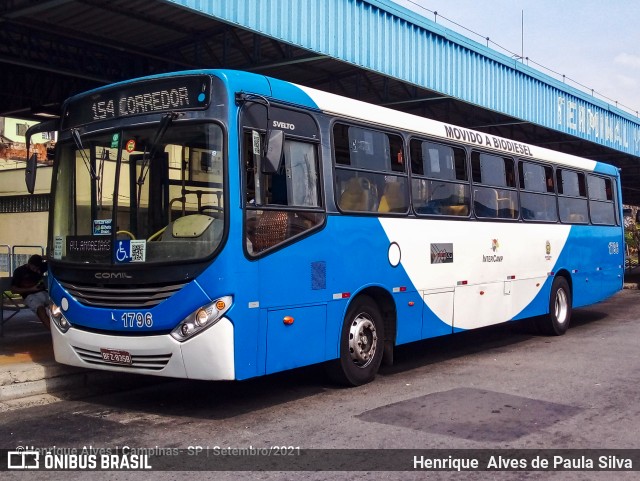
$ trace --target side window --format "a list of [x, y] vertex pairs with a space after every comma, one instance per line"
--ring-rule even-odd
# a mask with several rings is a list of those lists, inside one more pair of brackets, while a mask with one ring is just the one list
[[604, 225], [616, 225], [615, 205], [612, 187], [612, 183], [611, 179], [589, 174], [587, 178], [589, 198], [589, 207], [592, 223]]
[[520, 163], [519, 176], [521, 214], [523, 219], [529, 221], [536, 221], [557, 222], [558, 218], [554, 182], [553, 171], [552, 167], [524, 161]]
[[470, 188], [467, 181], [466, 155], [464, 149], [441, 144], [413, 139], [410, 144], [412, 179], [411, 192], [415, 212], [420, 215], [435, 215], [468, 216], [470, 207]]
[[[291, 140], [286, 140], [284, 147], [284, 183], [286, 186], [286, 205], [300, 207], [320, 207], [318, 166], [316, 156], [316, 146], [310, 143]], [[274, 174], [274, 178], [279, 174]]]
[[473, 184], [473, 195], [474, 211], [477, 217], [482, 218], [517, 219], [519, 215], [518, 197], [515, 183], [516, 179], [514, 162], [512, 158], [474, 151], [471, 157]]
[[558, 169], [556, 172], [556, 182], [558, 193], [558, 206], [560, 219], [562, 223], [579, 224], [585, 224], [589, 222], [588, 212], [585, 177], [583, 173], [576, 172], [564, 169]]
[[255, 130], [247, 130], [244, 135], [244, 161], [246, 217], [245, 224], [247, 252], [251, 255], [257, 255], [273, 247], [281, 244], [322, 224], [324, 217], [322, 208], [318, 159], [316, 143], [299, 140], [285, 139], [282, 159], [278, 171], [271, 173], [264, 173], [260, 167], [261, 158], [259, 146], [264, 142], [264, 134], [260, 134]]
[[408, 209], [408, 188], [402, 138], [398, 135], [337, 123], [333, 126], [333, 147], [336, 166], [335, 173], [335, 188], [336, 202], [339, 208], [344, 211], [387, 213], [406, 213]]

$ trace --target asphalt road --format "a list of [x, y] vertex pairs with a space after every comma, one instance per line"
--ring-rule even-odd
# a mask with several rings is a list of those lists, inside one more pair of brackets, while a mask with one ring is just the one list
[[[376, 463], [390, 453], [374, 449], [494, 449], [640, 449], [640, 354], [640, 291], [627, 289], [605, 303], [574, 311], [572, 326], [564, 337], [547, 337], [536, 334], [524, 323], [514, 323], [405, 346], [397, 350], [394, 367], [386, 367], [373, 384], [347, 389], [330, 385], [319, 366], [238, 383], [183, 381], [165, 381], [133, 391], [0, 413], [0, 448], [13, 449], [19, 446], [115, 449], [119, 447], [166, 449], [208, 448], [290, 447], [305, 449], [360, 449], [334, 458], [328, 455], [324, 471], [250, 472], [256, 466], [247, 464], [244, 472], [98, 472], [3, 472], [2, 479], [387, 479], [638, 479], [638, 472], [567, 471], [469, 472], [458, 473], [413, 471], [395, 472], [374, 470]], [[177, 469], [196, 469], [201, 466], [183, 456], [176, 460]]]

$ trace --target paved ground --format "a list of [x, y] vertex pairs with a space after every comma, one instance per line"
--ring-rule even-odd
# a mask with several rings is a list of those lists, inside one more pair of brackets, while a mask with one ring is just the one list
[[0, 412], [55, 402], [62, 399], [77, 399], [94, 394], [125, 389], [135, 386], [163, 382], [159, 379], [133, 375], [125, 376], [62, 365], [55, 362], [50, 334], [32, 312], [25, 310], [20, 312], [4, 325], [4, 334], [0, 339]]
[[[514, 456], [516, 449], [639, 449], [640, 413], [640, 358], [637, 354], [640, 335], [640, 290], [625, 290], [603, 303], [574, 311], [571, 330], [565, 336], [549, 337], [536, 334], [524, 323], [511, 323], [399, 347], [394, 366], [385, 368], [373, 383], [347, 390], [329, 383], [317, 366], [241, 382], [207, 382], [175, 380], [120, 392], [97, 395], [0, 413], [0, 447], [14, 449], [21, 445], [43, 448], [91, 446], [108, 449], [125, 446], [136, 449], [186, 449], [190, 446], [240, 448], [300, 445], [301, 449], [339, 449], [338, 453], [324, 459], [323, 468], [316, 471], [256, 472], [254, 461], [245, 461], [244, 472], [206, 472], [217, 468], [217, 458], [195, 459], [176, 455], [174, 469], [196, 472], [158, 471], [151, 473], [93, 473], [89, 479], [230, 479], [298, 480], [355, 479], [417, 480], [421, 479], [492, 480], [532, 479], [569, 481], [638, 479], [637, 472], [596, 472], [585, 469], [567, 472], [475, 472], [452, 473], [414, 471], [392, 472], [377, 471], [376, 462], [397, 452], [389, 449], [427, 450], [440, 448], [445, 454], [460, 449], [508, 450], [505, 456]], [[0, 473], [3, 479], [85, 480], [86, 472]], [[401, 463], [412, 462], [400, 451], [395, 459]], [[639, 466], [640, 451], [634, 451]], [[348, 451], [359, 447], [360, 453]]]
[[0, 366], [15, 364], [35, 362], [35, 363], [51, 361], [53, 357], [50, 335], [34, 314], [26, 310], [20, 312], [4, 326], [5, 331], [3, 337], [0, 337]]

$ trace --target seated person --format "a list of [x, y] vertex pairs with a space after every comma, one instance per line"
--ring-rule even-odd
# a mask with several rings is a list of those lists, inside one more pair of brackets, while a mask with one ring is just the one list
[[11, 290], [14, 294], [18, 294], [22, 296], [27, 307], [38, 316], [39, 319], [47, 329], [50, 329], [50, 321], [45, 309], [49, 299], [43, 277], [46, 271], [46, 264], [40, 255], [34, 255], [29, 258], [28, 263], [17, 268], [13, 274]]

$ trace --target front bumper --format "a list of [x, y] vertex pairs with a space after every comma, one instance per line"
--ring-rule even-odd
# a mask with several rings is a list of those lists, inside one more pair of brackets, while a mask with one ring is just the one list
[[[235, 380], [234, 351], [234, 325], [224, 317], [215, 324], [194, 337], [184, 342], [178, 342], [169, 334], [153, 336], [139, 336], [111, 335], [89, 332], [72, 327], [64, 334], [52, 322], [51, 329], [56, 362], [85, 368], [180, 378], [211, 380]], [[132, 365], [122, 365], [104, 361], [101, 354], [101, 348], [128, 352], [131, 356]]]

